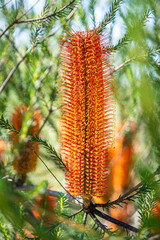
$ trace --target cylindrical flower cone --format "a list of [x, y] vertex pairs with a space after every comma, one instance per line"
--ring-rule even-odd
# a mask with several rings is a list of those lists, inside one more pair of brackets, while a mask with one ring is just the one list
[[62, 48], [61, 59], [62, 68], [61, 99], [62, 106], [60, 126], [60, 132], [61, 150], [62, 158], [67, 167], [66, 174], [67, 189], [72, 196], [81, 196], [84, 198], [90, 198], [94, 196], [100, 197], [105, 195], [107, 191], [107, 186], [108, 166], [109, 158], [108, 153], [110, 148], [112, 148], [114, 140], [115, 116], [115, 102], [113, 89], [114, 83], [112, 76], [110, 75], [111, 69], [111, 58], [106, 49], [109, 47], [107, 39], [105, 36], [99, 34], [97, 30], [90, 30], [92, 31], [78, 32], [71, 32], [68, 36]]

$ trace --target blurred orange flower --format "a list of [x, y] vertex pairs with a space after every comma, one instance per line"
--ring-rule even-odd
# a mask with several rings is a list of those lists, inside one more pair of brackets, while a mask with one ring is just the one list
[[[19, 153], [15, 158], [14, 162], [13, 163], [14, 170], [16, 170], [18, 174], [22, 174], [22, 175], [35, 170], [37, 163], [37, 157], [34, 152], [35, 151], [38, 155], [39, 149], [39, 147], [37, 143], [32, 143], [28, 142], [24, 143], [21, 143], [19, 139], [19, 135], [12, 133], [11, 136], [11, 140], [13, 144], [18, 144]], [[11, 122], [14, 126], [16, 129], [21, 130], [24, 115], [29, 109], [28, 107], [24, 105], [19, 105], [21, 106], [16, 107], [11, 117]], [[34, 135], [38, 132], [40, 125], [41, 117], [40, 110], [35, 110], [32, 117], [32, 123], [28, 131]]]

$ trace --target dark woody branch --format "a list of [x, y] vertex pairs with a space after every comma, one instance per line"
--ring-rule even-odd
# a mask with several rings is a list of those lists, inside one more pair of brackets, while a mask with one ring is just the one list
[[117, 225], [126, 229], [134, 232], [136, 233], [140, 232], [138, 231], [140, 230], [130, 225], [120, 221], [100, 211], [96, 209], [95, 208], [94, 212], [96, 215], [104, 219]]
[[[98, 216], [104, 219], [117, 225], [126, 229], [127, 230], [137, 233], [139, 232], [139, 229], [136, 228], [130, 225], [116, 219], [96, 209], [95, 209], [94, 213]], [[148, 234], [147, 237], [149, 238], [153, 236], [152, 234]]]

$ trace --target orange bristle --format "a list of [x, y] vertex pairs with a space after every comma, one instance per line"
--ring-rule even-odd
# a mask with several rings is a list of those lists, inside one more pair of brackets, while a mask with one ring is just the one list
[[105, 44], [106, 39], [101, 35], [99, 35], [97, 30], [93, 30], [82, 32], [70, 33], [62, 49], [61, 59], [62, 67], [62, 81], [61, 88], [62, 108], [60, 132], [61, 148], [62, 157], [68, 169], [66, 172], [67, 190], [74, 196], [84, 196], [82, 197], [103, 196], [107, 190], [108, 160], [108, 151], [112, 146], [113, 142], [115, 121], [114, 117], [115, 113], [115, 103], [113, 91], [113, 80], [110, 75], [111, 68], [110, 57], [108, 53], [106, 52], [107, 44]]
[[[38, 158], [34, 152], [35, 151], [38, 155], [39, 149], [39, 147], [37, 143], [31, 143], [29, 142], [22, 144], [19, 139], [19, 135], [12, 133], [11, 136], [11, 140], [13, 144], [18, 144], [19, 154], [19, 155], [15, 157], [15, 159], [13, 163], [13, 167], [15, 171], [16, 170], [18, 174], [26, 174], [26, 173], [34, 171], [36, 167]], [[28, 107], [24, 105], [19, 105], [21, 106], [16, 107], [14, 112], [11, 117], [11, 122], [14, 126], [16, 129], [21, 130], [22, 126], [23, 117], [24, 115], [29, 109]], [[38, 130], [39, 130], [41, 117], [40, 110], [35, 110], [32, 117], [32, 124], [29, 129], [29, 132], [33, 134], [33, 135], [37, 134]]]

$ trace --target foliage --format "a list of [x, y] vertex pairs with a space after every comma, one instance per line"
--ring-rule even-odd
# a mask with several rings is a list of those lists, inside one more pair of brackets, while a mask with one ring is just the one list
[[[159, 183], [160, 131], [160, 48], [160, 30], [159, 25], [160, 19], [159, 0], [153, 0], [106, 0], [102, 1], [92, 0], [88, 1], [68, 0], [63, 1], [39, 0], [32, 5], [22, 0], [0, 0], [0, 115], [0, 140], [7, 142], [7, 147], [0, 151], [0, 239], [114, 239], [143, 239], [148, 238], [150, 233], [155, 234], [160, 234], [159, 216], [155, 214], [155, 203], [160, 201]], [[108, 220], [104, 223], [107, 228], [100, 229], [100, 222], [95, 222], [89, 216], [86, 223], [83, 211], [72, 217], [82, 206], [81, 198], [74, 198], [62, 190], [60, 184], [64, 187], [64, 173], [67, 169], [60, 154], [60, 148], [58, 144], [58, 133], [59, 125], [58, 120], [61, 109], [58, 98], [60, 81], [60, 54], [63, 44], [61, 40], [65, 37], [67, 31], [71, 29], [75, 31], [97, 28], [99, 26], [99, 32], [105, 31], [106, 38], [112, 41], [107, 50], [110, 54], [114, 53], [112, 65], [110, 72], [116, 79], [115, 95], [117, 103], [117, 122], [123, 122], [123, 130], [120, 134], [125, 135], [128, 130], [127, 137], [122, 149], [132, 140], [133, 148], [135, 149], [133, 169], [130, 174], [131, 178], [130, 183], [115, 202], [108, 196], [105, 201], [104, 213], [120, 206], [123, 212], [126, 205], [131, 204], [130, 216], [126, 217], [126, 223], [138, 221], [140, 231], [134, 235], [120, 228], [114, 232]], [[15, 133], [22, 137], [20, 145], [24, 142], [36, 143], [41, 146], [39, 155], [59, 182], [52, 177], [41, 161], [39, 161], [36, 171], [28, 174], [23, 186], [13, 169], [12, 164], [17, 155], [18, 147], [10, 142], [10, 133]], [[54, 221], [47, 226], [33, 215], [32, 211], [35, 197], [45, 192], [57, 198], [57, 202]], [[23, 119], [21, 130], [15, 129], [10, 120], [14, 107], [23, 104], [28, 106], [29, 112]], [[35, 136], [26, 131], [32, 123], [32, 115], [35, 109], [40, 109], [42, 116], [41, 127]], [[133, 137], [128, 129], [130, 119], [136, 123], [136, 132]], [[123, 195], [140, 181], [144, 181], [136, 189], [126, 196]], [[46, 190], [47, 185], [52, 185], [56, 191]]]

